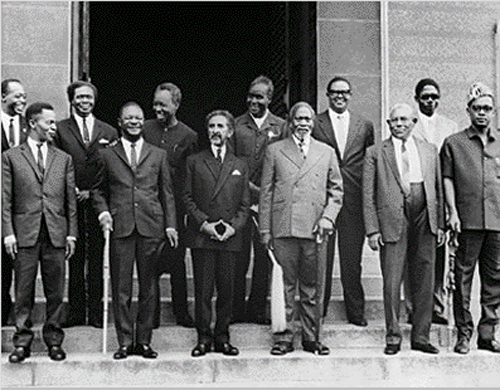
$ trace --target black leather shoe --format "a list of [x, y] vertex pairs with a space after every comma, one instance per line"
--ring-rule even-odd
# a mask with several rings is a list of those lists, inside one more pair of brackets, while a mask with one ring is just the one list
[[279, 341], [274, 344], [270, 352], [273, 355], [281, 356], [294, 351], [294, 347], [292, 343], [291, 342], [283, 341]]
[[78, 326], [85, 326], [86, 324], [86, 323], [85, 319], [80, 319], [70, 318], [68, 319], [62, 323], [61, 322], [61, 327], [64, 328], [68, 328]]
[[19, 363], [23, 361], [27, 358], [30, 357], [30, 349], [27, 347], [16, 347], [16, 349], [10, 354], [9, 358], [9, 362], [14, 363]]
[[387, 344], [384, 350], [384, 354], [389, 355], [393, 355], [397, 354], [400, 350], [400, 344]]
[[191, 353], [191, 356], [196, 357], [204, 356], [207, 353], [211, 352], [211, 344], [205, 343], [198, 343], [194, 348]]
[[500, 353], [500, 343], [494, 339], [490, 340], [478, 339], [478, 349], [487, 350], [496, 353]]
[[195, 324], [192, 318], [189, 314], [187, 314], [181, 317], [177, 317], [176, 320], [177, 324], [186, 328], [194, 328], [195, 326]]
[[432, 318], [432, 323], [437, 324], [444, 325], [448, 325], [448, 320], [444, 317], [436, 313], [433, 313]]
[[262, 325], [269, 325], [271, 324], [271, 320], [265, 316], [253, 316], [251, 317], [249, 316], [248, 322]]
[[61, 361], [66, 359], [66, 354], [63, 349], [59, 346], [51, 346], [50, 348], [49, 346], [49, 350], [48, 354], [51, 360], [57, 361]]
[[429, 343], [414, 343], [410, 346], [412, 350], [416, 350], [424, 352], [424, 353], [437, 354], [439, 353], [439, 349], [438, 349], [431, 344]]
[[330, 351], [328, 347], [324, 345], [319, 342], [311, 341], [303, 341], [302, 343], [303, 349], [304, 351], [313, 353], [317, 355], [329, 355]]
[[124, 346], [120, 346], [118, 350], [114, 353], [113, 358], [116, 360], [124, 359], [128, 357], [128, 356], [132, 354], [132, 348], [130, 347]]
[[150, 345], [142, 344], [137, 344], [135, 350], [135, 354], [143, 357], [144, 358], [151, 359], [155, 359], [158, 357], [158, 353], [151, 348]]
[[461, 354], [468, 354], [470, 351], [470, 342], [468, 338], [461, 336], [463, 337], [459, 337], [457, 342], [454, 348], [454, 352]]
[[239, 354], [239, 350], [228, 342], [223, 342], [225, 343], [215, 343], [214, 351], [218, 353], [222, 353], [223, 355], [232, 356], [236, 356]]
[[348, 320], [348, 322], [357, 326], [364, 327], [366, 327], [368, 324], [365, 318], [360, 318], [358, 319], [352, 319]]
[[232, 317], [230, 321], [230, 324], [243, 323], [247, 323], [249, 322], [247, 318], [243, 316], [234, 316], [236, 317]]

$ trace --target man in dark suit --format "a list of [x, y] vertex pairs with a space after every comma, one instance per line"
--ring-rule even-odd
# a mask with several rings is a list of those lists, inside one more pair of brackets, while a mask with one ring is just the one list
[[[185, 168], [186, 158], [197, 150], [198, 134], [181, 121], [177, 119], [176, 114], [179, 108], [182, 96], [179, 88], [171, 83], [162, 83], [155, 90], [153, 106], [157, 118], [145, 121], [143, 135], [146, 142], [150, 143], [167, 151], [168, 158], [171, 171], [172, 185], [175, 198], [177, 221], [177, 227], [179, 235], [179, 244], [176, 248], [166, 247], [166, 251], [162, 255], [163, 263], [160, 267], [158, 277], [164, 272], [169, 272], [171, 277], [173, 311], [177, 324], [190, 328], [194, 327], [194, 322], [188, 311], [185, 255], [186, 257], [185, 228], [184, 221], [186, 213], [185, 208], [181, 199], [185, 175]], [[160, 307], [159, 300], [155, 320], [155, 327], [159, 327]]]
[[[187, 158], [187, 171], [183, 198], [188, 215], [188, 244], [192, 251], [195, 288], [195, 311], [198, 342], [192, 352], [193, 357], [202, 356], [211, 351], [213, 345], [215, 351], [231, 356], [239, 355], [238, 349], [230, 344], [229, 335], [229, 327], [233, 302], [233, 281], [235, 262], [242, 247], [242, 229], [248, 216], [250, 197], [248, 182], [248, 169], [245, 162], [237, 158], [228, 150], [227, 141], [234, 129], [234, 118], [228, 111], [217, 110], [209, 113], [206, 120], [211, 148]], [[214, 284], [217, 288], [216, 319], [214, 331], [211, 330], [212, 296], [214, 292]]]
[[[263, 160], [267, 145], [282, 138], [283, 134], [284, 120], [274, 115], [268, 108], [272, 98], [274, 89], [272, 81], [264, 76], [258, 76], [250, 85], [247, 97], [248, 112], [235, 119], [235, 132], [229, 140], [236, 156], [245, 161], [249, 168], [249, 174], [251, 197], [251, 204], [255, 209], [250, 211], [251, 215], [258, 219], [257, 208], [258, 204]], [[244, 240], [240, 259], [236, 262], [233, 310], [233, 322], [251, 322], [261, 324], [271, 324], [266, 312], [269, 286], [270, 261], [268, 257], [266, 248], [262, 245], [258, 231], [251, 218], [248, 217], [243, 236]], [[251, 289], [248, 301], [245, 307], [246, 283], [246, 276], [250, 262], [251, 245], [254, 249], [254, 258], [252, 276]]]
[[96, 181], [98, 150], [117, 140], [118, 134], [116, 129], [94, 117], [92, 113], [95, 106], [97, 95], [97, 89], [93, 84], [82, 81], [76, 81], [69, 85], [67, 89], [68, 99], [71, 105], [73, 113], [70, 117], [57, 123], [57, 129], [54, 141], [56, 146], [72, 156], [74, 162], [76, 186], [79, 233], [79, 243], [75, 255], [69, 263], [68, 309], [62, 327], [69, 327], [83, 325], [90, 325], [98, 328], [102, 328], [102, 304], [103, 284], [102, 280], [103, 238], [96, 215], [91, 203], [90, 192]]
[[[120, 109], [119, 121], [122, 137], [117, 143], [99, 152], [97, 185], [92, 194], [99, 221], [104, 230], [111, 229], [110, 258], [113, 310], [119, 345], [119, 349], [114, 355], [114, 359], [123, 359], [133, 352], [146, 358], [157, 358], [157, 353], [150, 346], [152, 334], [157, 292], [156, 284], [159, 253], [167, 238], [171, 246], [177, 246], [175, 207], [166, 152], [144, 141], [142, 134], [144, 119], [143, 111], [137, 103], [129, 102]], [[132, 318], [131, 307], [132, 282], [134, 262], [137, 266], [139, 283], [139, 295], [137, 313], [137, 319]]]
[[38, 265], [40, 261], [42, 278], [46, 301], [46, 319], [42, 330], [43, 338], [49, 349], [49, 355], [52, 360], [64, 360], [66, 356], [61, 346], [65, 334], [60, 325], [63, 303], [65, 279], [65, 259], [69, 259], [75, 252], [77, 229], [76, 199], [73, 166], [71, 156], [47, 144], [56, 128], [55, 113], [53, 107], [46, 103], [34, 103], [25, 111], [30, 130], [28, 140], [18, 147], [12, 148], [2, 154], [2, 232], [7, 253], [12, 258], [15, 272], [15, 311], [16, 330], [13, 338], [15, 349], [8, 358], [11, 363], [19, 363], [30, 356], [30, 347], [34, 337], [29, 320], [32, 311]]
[[429, 342], [433, 305], [434, 269], [436, 246], [444, 244], [444, 212], [440, 165], [436, 146], [411, 136], [414, 125], [417, 121], [414, 110], [406, 104], [398, 104], [391, 110], [388, 122], [392, 136], [378, 145], [374, 145], [367, 150], [364, 166], [363, 179], [363, 201], [365, 226], [369, 245], [375, 251], [380, 250], [386, 327], [386, 341], [385, 354], [393, 355], [399, 352], [402, 338], [399, 323], [400, 293], [405, 266], [407, 268], [413, 311], [412, 318], [411, 349], [436, 354], [440, 351]]
[[[329, 109], [318, 116], [312, 134], [315, 139], [326, 143], [334, 148], [338, 159], [343, 181], [344, 193], [342, 208], [338, 217], [337, 224], [341, 280], [343, 290], [346, 313], [348, 322], [358, 326], [366, 326], [367, 322], [364, 314], [364, 293], [361, 281], [361, 272], [362, 252], [365, 234], [364, 228], [361, 199], [362, 195], [362, 177], [364, 156], [368, 147], [374, 144], [374, 131], [372, 123], [355, 113], [350, 112], [348, 108], [352, 92], [350, 82], [342, 77], [335, 77], [328, 83], [327, 92], [329, 103]], [[335, 232], [330, 238], [328, 246], [327, 265], [327, 273], [324, 306], [324, 316], [326, 316], [331, 294], [335, 244]]]
[[[321, 249], [328, 233], [332, 232], [342, 204], [342, 181], [336, 155], [333, 148], [312, 138], [311, 133], [314, 121], [314, 111], [308, 103], [300, 102], [291, 107], [289, 123], [291, 134], [288, 138], [270, 145], [267, 149], [263, 167], [259, 208], [259, 227], [264, 245], [269, 248], [274, 249], [277, 261], [283, 269], [283, 278], [285, 292], [286, 330], [275, 334], [271, 355], [283, 355], [293, 351], [295, 310], [299, 310], [298, 317], [302, 325], [302, 346], [305, 351], [320, 355], [329, 355], [329, 348], [321, 343], [319, 339], [326, 260], [321, 254], [325, 252]], [[300, 296], [299, 300], [295, 306], [295, 296], [297, 283]]]
[[470, 309], [472, 283], [476, 265], [478, 265], [481, 285], [480, 290], [481, 317], [477, 326], [477, 348], [500, 354], [500, 343], [495, 337], [495, 330], [499, 322], [498, 309], [500, 305], [500, 133], [492, 125], [496, 109], [496, 103], [491, 89], [482, 83], [474, 83], [469, 89], [467, 109], [471, 123], [469, 127], [445, 139], [441, 152], [442, 169], [446, 201], [450, 214], [448, 224], [457, 237], [454, 242], [458, 247], [456, 252], [454, 272], [455, 288], [453, 299], [453, 311], [458, 336], [454, 351], [460, 354], [470, 353], [470, 341], [475, 327]]
[[[17, 146], [25, 141], [27, 136], [27, 126], [23, 114], [26, 103], [26, 94], [23, 86], [19, 80], [11, 78], [3, 80], [1, 85], [2, 101], [1, 121], [2, 133], [2, 141], [1, 145], [2, 151], [6, 151], [11, 147]], [[12, 261], [5, 251], [5, 247], [2, 243], [2, 326], [6, 326], [12, 310], [13, 304], [10, 294], [10, 290], [12, 285], [13, 275]]]

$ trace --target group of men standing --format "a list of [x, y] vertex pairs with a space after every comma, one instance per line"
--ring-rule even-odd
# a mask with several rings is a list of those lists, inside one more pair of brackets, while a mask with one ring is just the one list
[[[500, 143], [497, 130], [491, 128], [494, 106], [493, 94], [481, 83], [471, 86], [467, 108], [472, 125], [461, 133], [453, 122], [435, 113], [441, 95], [438, 83], [425, 78], [416, 85], [415, 98], [419, 108], [418, 115], [408, 104], [395, 104], [387, 121], [392, 136], [377, 144], [373, 123], [348, 109], [353, 90], [346, 77], [334, 77], [326, 86], [329, 108], [317, 116], [308, 102], [295, 103], [285, 121], [268, 110], [273, 96], [273, 81], [261, 75], [250, 84], [247, 99], [248, 112], [235, 119], [227, 110], [215, 110], [205, 117], [210, 148], [198, 151], [198, 134], [175, 117], [181, 102], [181, 90], [171, 82], [158, 85], [152, 103], [157, 118], [145, 121], [142, 108], [135, 102], [127, 102], [119, 111], [118, 130], [92, 116], [98, 90], [90, 82], [76, 81], [67, 90], [73, 113], [69, 118], [56, 123], [53, 107], [45, 103], [32, 103], [24, 113], [26, 94], [20, 80], [10, 79], [2, 81], [2, 325], [6, 324], [13, 304], [9, 295], [13, 268], [15, 272], [15, 349], [8, 359], [15, 364], [29, 357], [33, 334], [31, 321], [36, 273], [40, 262], [48, 308], [43, 333], [52, 360], [64, 360], [63, 327], [88, 325], [102, 328], [102, 271], [103, 229], [111, 232], [110, 259], [113, 311], [119, 346], [113, 357], [121, 360], [132, 354], [154, 359], [158, 356], [151, 346], [152, 331], [160, 324], [160, 275], [169, 271], [172, 288], [173, 310], [178, 325], [197, 328], [198, 341], [191, 355], [196, 358], [212, 351], [235, 357], [240, 351], [230, 343], [229, 324], [239, 322], [270, 323], [267, 307], [271, 262], [267, 251], [272, 250], [283, 271], [287, 329], [275, 334], [272, 355], [283, 355], [294, 351], [294, 318], [300, 318], [303, 350], [325, 356], [330, 350], [320, 342], [321, 321], [326, 316], [331, 294], [334, 247], [338, 237], [341, 279], [348, 323], [367, 327], [361, 274], [362, 252], [366, 235], [371, 249], [380, 251], [386, 324], [386, 354], [396, 354], [400, 349], [399, 306], [402, 281], [412, 326], [411, 349], [437, 354], [438, 350], [428, 342], [431, 322], [446, 324], [443, 295], [445, 227], [449, 226], [456, 249], [454, 311], [458, 334], [456, 353], [468, 353], [473, 326], [469, 308], [472, 276], [476, 261], [480, 269], [482, 292], [478, 347], [500, 353], [500, 346], [494, 337], [500, 293]], [[185, 258], [187, 247], [191, 248], [195, 289], [195, 320], [188, 313]], [[131, 315], [132, 277], [135, 263], [140, 284], [136, 319]], [[69, 258], [68, 310], [63, 310], [65, 262]], [[246, 302], [246, 280], [253, 247], [252, 291]], [[214, 286], [217, 290], [215, 329], [211, 329]], [[298, 284], [300, 297], [296, 307], [295, 292]]]

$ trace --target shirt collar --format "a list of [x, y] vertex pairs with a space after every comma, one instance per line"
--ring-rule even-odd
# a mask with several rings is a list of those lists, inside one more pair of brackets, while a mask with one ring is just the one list
[[[136, 148], [136, 150], [141, 149], [144, 141], [144, 139], [142, 136], [135, 142]], [[124, 137], [121, 137], [121, 139], [123, 143], [127, 148], [131, 148], [131, 146], [132, 142], [131, 142]]]
[[329, 114], [329, 115], [334, 117], [337, 118], [339, 117], [343, 119], [349, 119], [350, 117], [350, 115], [349, 110], [347, 110], [342, 113], [341, 114], [336, 112], [330, 107], [328, 108]]
[[[480, 135], [473, 125], [470, 125], [466, 130], [466, 132], [469, 138], [478, 137], [480, 137]], [[494, 131], [490, 128], [488, 128], [486, 133], [489, 141], [495, 141], [496, 139], [496, 135]]]
[[[399, 147], [400, 148], [404, 141], [391, 135], [391, 138], [395, 147]], [[411, 143], [414, 143], [414, 139], [412, 135], [411, 135], [406, 139], [405, 144], [409, 147]]]
[[[220, 156], [223, 162], [226, 154], [227, 147], [225, 142], [220, 148], [221, 152]], [[216, 147], [212, 144], [210, 144], [210, 146], [213, 156], [216, 157]]]
[[[303, 144], [306, 148], [308, 148], [311, 141], [311, 135], [309, 134], [304, 137]], [[298, 147], [301, 141], [292, 133], [292, 138], [297, 145]]]
[[2, 110], [1, 113], [1, 119], [5, 126], [7, 126], [7, 130], [10, 125], [11, 118], [12, 119], [14, 119], [14, 126], [15, 126], [19, 123], [17, 119], [19, 118], [19, 115], [12, 116], [8, 114]]
[[[27, 142], [30, 147], [32, 151], [37, 152], [38, 148], [38, 144], [41, 142], [35, 140], [30, 136], [27, 137]], [[47, 142], [42, 142], [42, 152], [44, 152], [47, 148]]]
[[253, 121], [258, 125], [259, 129], [262, 124], [267, 118], [269, 113], [269, 109], [266, 109], [265, 113], [264, 114], [261, 118], [257, 118], [253, 116], [249, 111], [249, 113], [250, 117], [254, 120]]

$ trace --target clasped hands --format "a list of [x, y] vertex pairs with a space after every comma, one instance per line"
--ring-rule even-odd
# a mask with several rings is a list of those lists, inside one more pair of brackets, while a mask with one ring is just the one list
[[[218, 241], [223, 242], [227, 240], [234, 235], [235, 235], [236, 231], [231, 225], [224, 221], [225, 220], [220, 219], [219, 221], [211, 222], [206, 221], [201, 225], [201, 231], [208, 235], [212, 239]], [[225, 228], [224, 232], [220, 235], [215, 226], [222, 224]]]

